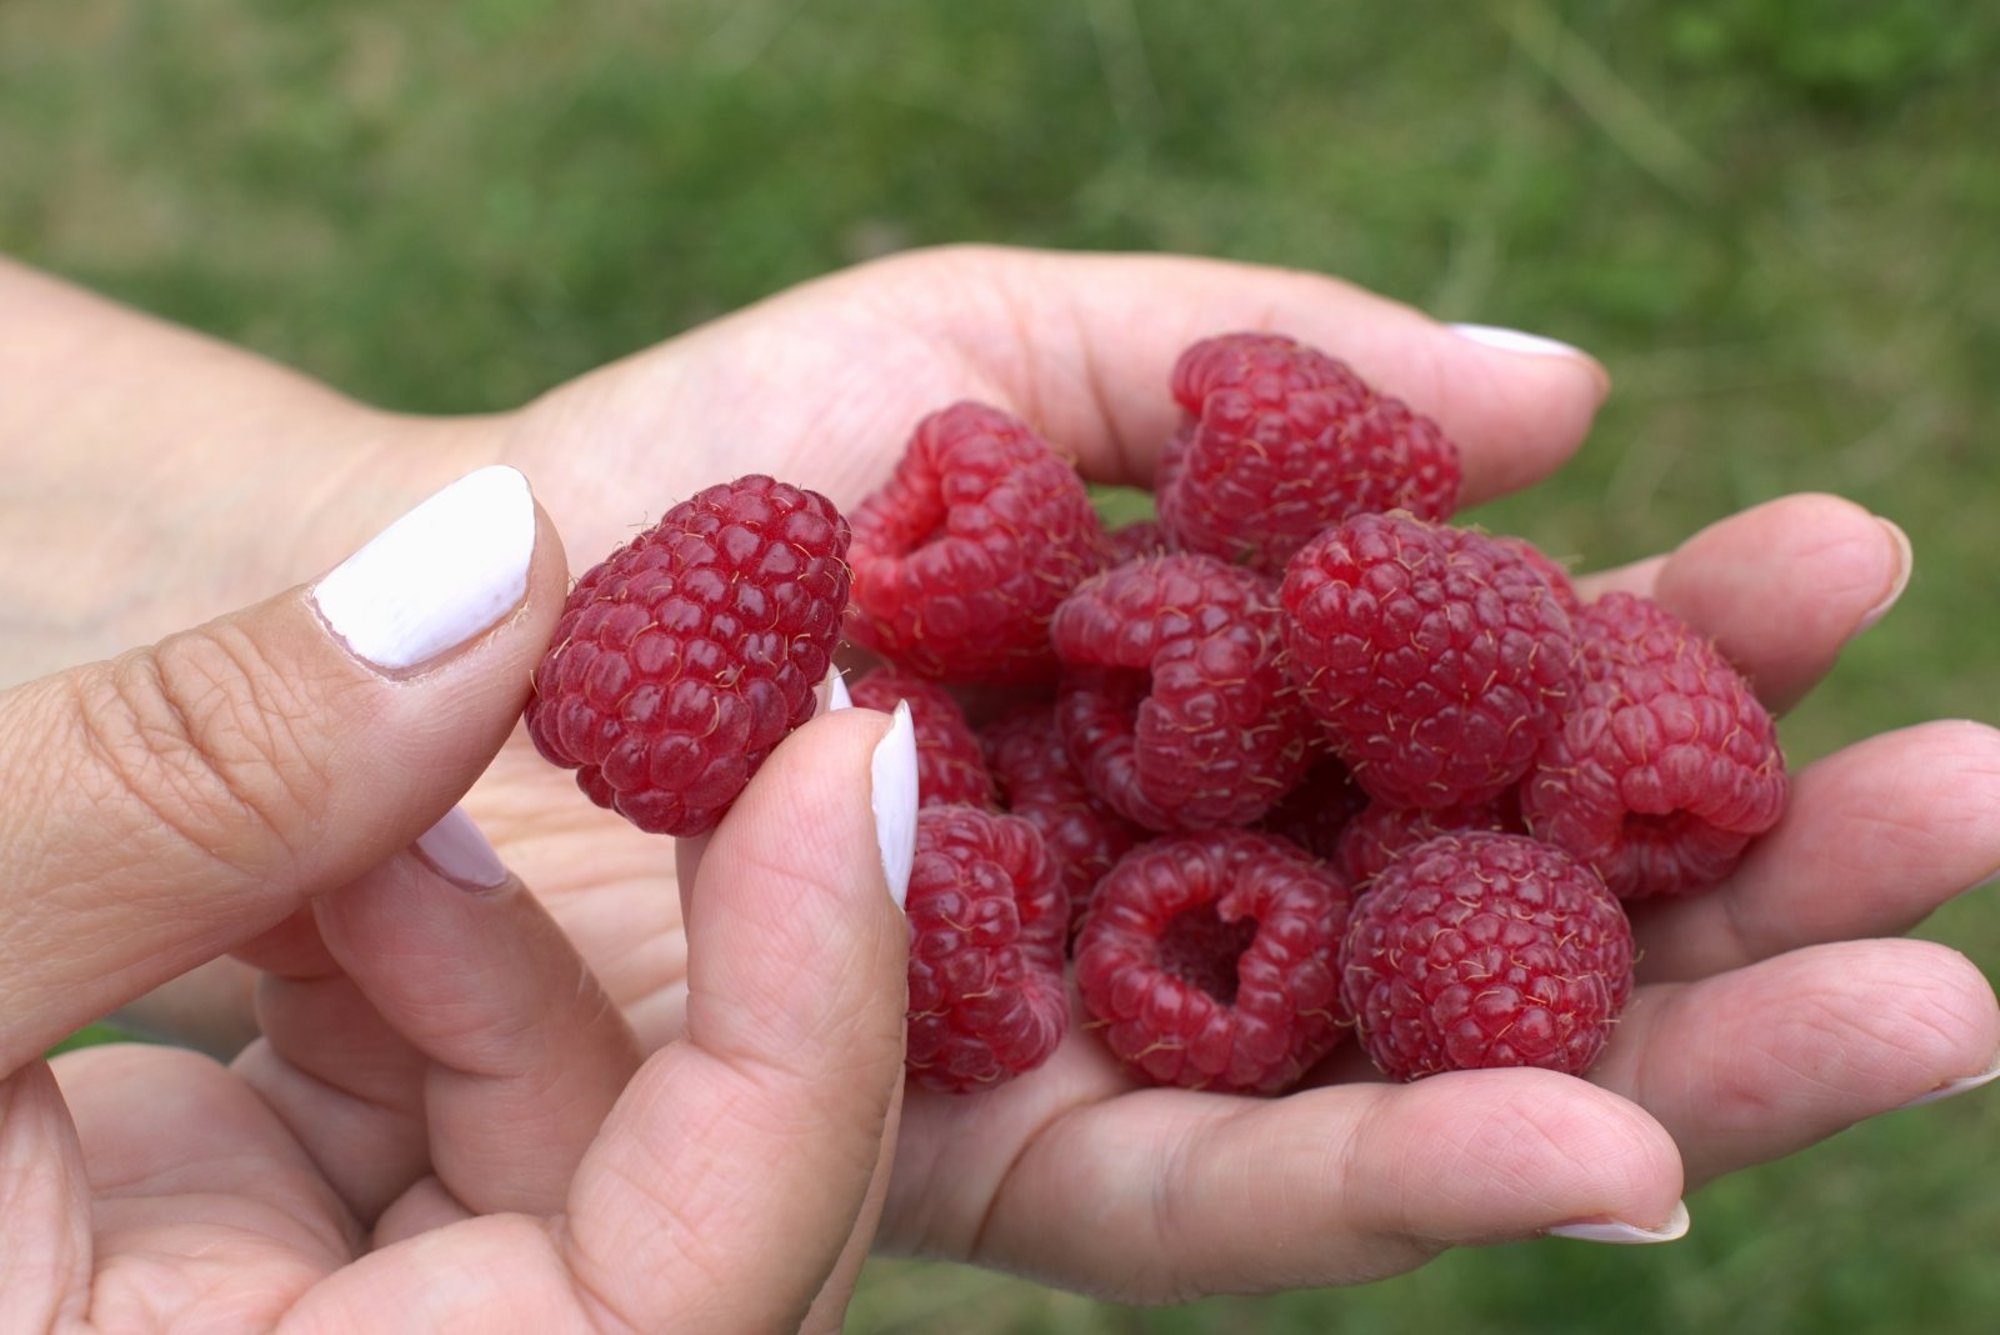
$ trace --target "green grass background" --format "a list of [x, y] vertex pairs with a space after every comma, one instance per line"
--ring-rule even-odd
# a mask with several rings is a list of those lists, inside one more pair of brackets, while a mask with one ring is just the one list
[[[1653, 552], [1727, 512], [1791, 490], [1830, 489], [1897, 519], [1913, 536], [1920, 567], [1901, 605], [1784, 726], [1789, 751], [1803, 761], [1871, 731], [1941, 715], [1994, 719], [1996, 426], [2000, 362], [2000, 9], [1930, 0], [1635, 0], [1323, 5], [1269, 1], [706, 0], [641, 6], [598, 0], [473, 0], [447, 5], [287, 0], [0, 0], [0, 248], [403, 409], [505, 408], [572, 374], [797, 281], [892, 248], [956, 240], [1205, 253], [1328, 270], [1451, 318], [1514, 325], [1591, 347], [1618, 383], [1589, 445], [1560, 480], [1481, 516], [1601, 565]], [[877, 1263], [853, 1305], [852, 1329], [878, 1332], [1973, 1331], [2000, 1318], [2000, 1092], [1894, 1116], [1696, 1193], [1686, 1242], [1635, 1251], [1554, 1242], [1448, 1256], [1415, 1275], [1367, 1288], [1135, 1312], [952, 1266]], [[1971, 895], [1923, 929], [2000, 969], [2000, 909]]]

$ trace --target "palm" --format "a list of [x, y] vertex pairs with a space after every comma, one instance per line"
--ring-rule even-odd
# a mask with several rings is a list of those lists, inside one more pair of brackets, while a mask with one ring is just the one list
[[[1899, 933], [2000, 862], [2000, 836], [1975, 812], [2000, 753], [1984, 728], [1939, 725], [1871, 739], [1806, 771], [1789, 816], [1730, 884], [1703, 899], [1639, 914], [1643, 985], [1592, 1086], [1521, 1071], [1390, 1088], [1337, 1059], [1322, 1087], [1272, 1103], [1133, 1088], [1080, 1033], [1035, 1077], [980, 1100], [910, 1096], [884, 1230], [887, 1243], [1028, 1270], [1062, 1283], [1139, 1296], [1368, 1277], [1412, 1265], [1434, 1248], [1382, 1236], [1473, 1241], [1516, 1233], [1465, 1180], [1540, 1186], [1552, 1211], [1605, 1154], [1630, 1164], [1629, 1207], [1657, 1223], [1681, 1186], [1785, 1153], [1981, 1068], [2000, 1040], [1991, 989], [1962, 957], [1923, 942], [1855, 939]], [[1531, 483], [1560, 463], [1584, 432], [1596, 399], [1579, 366], [1511, 357], [1505, 374], [1409, 312], [1324, 280], [1207, 266], [949, 251], [873, 267], [805, 288], [562, 388], [520, 416], [507, 446], [567, 535], [576, 565], [608, 549], [666, 503], [705, 482], [756, 470], [786, 476], [850, 505], [888, 473], [914, 418], [957, 397], [987, 398], [1039, 422], [1094, 480], [1143, 484], [1171, 421], [1164, 369], [1183, 344], [1217, 329], [1267, 324], [1323, 344], [1439, 416], [1464, 447], [1472, 501]], [[1821, 675], [1895, 577], [1893, 548], [1870, 516], [1832, 498], [1794, 497], [1719, 524], [1674, 555], [1596, 581], [1654, 593], [1718, 639], [1775, 708], [1787, 708]], [[656, 843], [592, 808], [517, 737], [469, 802], [506, 857], [544, 897], [652, 1046], [676, 1032], [683, 994], [672, 875]], [[1372, 1219], [1365, 1203], [1392, 1181], [1414, 1204]], [[1281, 1240], [1303, 1230], [1325, 1239], [1311, 1257], [1294, 1257]], [[1528, 1124], [1537, 1137], [1491, 1133]]]

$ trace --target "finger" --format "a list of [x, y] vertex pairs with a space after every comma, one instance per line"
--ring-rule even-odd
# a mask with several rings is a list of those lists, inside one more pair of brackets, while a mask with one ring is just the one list
[[1926, 1099], [1943, 1087], [1990, 1070], [2000, 1049], [2000, 1006], [1980, 969], [1955, 951], [1928, 941], [1848, 941], [1810, 947], [1704, 981], [1640, 989], [1590, 1079], [1642, 1105], [1670, 1131], [1681, 1150], [1691, 1185], [1794, 1152], [1868, 1117]]
[[1060, 1118], [1031, 1138], [980, 1221], [972, 1259], [1128, 1302], [1184, 1301], [1204, 1295], [1366, 1282], [1415, 1268], [1449, 1246], [1518, 1240], [1560, 1228], [1664, 1241], [1685, 1227], [1678, 1157], [1665, 1131], [1635, 1105], [1567, 1076], [1532, 1070], [1456, 1073], [1405, 1085], [1366, 1083], [1313, 1089], [1271, 1101], [1151, 1089], [1088, 1105]]
[[1578, 579], [1579, 592], [1588, 599], [1616, 589], [1651, 596], [1716, 641], [1724, 656], [1750, 679], [1760, 699], [1776, 713], [1790, 708], [1831, 668], [1843, 645], [1886, 613], [1906, 586], [1913, 565], [1908, 541], [1899, 528], [1852, 503], [1830, 495], [1803, 494], [1784, 497], [1735, 514], [1696, 533], [1669, 555]]
[[0, 771], [9, 775], [9, 800], [0, 811], [0, 913], [10, 965], [0, 975], [0, 1069], [11, 1069], [69, 1030], [280, 921], [310, 897], [353, 879], [437, 822], [490, 760], [513, 726], [564, 595], [565, 559], [518, 472], [495, 467], [473, 473], [426, 502], [321, 581], [119, 658], [27, 684], [0, 696]]
[[319, 1279], [350, 1261], [360, 1248], [358, 1226], [274, 1114], [253, 1091], [211, 1059], [181, 1050], [141, 1045], [115, 1045], [71, 1052], [55, 1060], [54, 1069], [74, 1118], [93, 1197], [91, 1215], [96, 1253], [90, 1316], [105, 1329], [164, 1328], [211, 1322], [218, 1311], [245, 1329], [269, 1329]]
[[632, 1327], [651, 1327], [671, 1312], [681, 1328], [703, 1330], [793, 1329], [830, 1275], [863, 1209], [902, 1074], [908, 928], [899, 907], [914, 847], [916, 789], [914, 736], [906, 708], [891, 722], [857, 708], [814, 719], [780, 745], [715, 832], [702, 858], [688, 922], [690, 964], [687, 1036], [652, 1057], [624, 1095], [576, 1177], [563, 1244], [579, 1288]]
[[1350, 363], [1366, 380], [1435, 419], [1462, 450], [1466, 505], [1527, 485], [1554, 470], [1582, 441], [1610, 383], [1600, 364], [1566, 345], [1496, 331], [1444, 326], [1409, 307], [1324, 275], [1224, 261], [1152, 255], [1089, 255], [969, 246], [913, 252], [799, 290], [791, 301], [878, 305], [887, 289], [899, 329], [918, 332], [978, 370], [984, 383], [937, 383], [930, 397], [938, 407], [955, 395], [1000, 399], [1078, 457], [1083, 473], [1100, 481], [1150, 485], [1158, 454], [1175, 429], [1179, 411], [1169, 393], [1170, 371], [1182, 350], [1203, 337], [1245, 329], [1284, 332]]
[[[363, 997], [424, 1061], [419, 1103], [427, 1126], [431, 1168], [447, 1190], [472, 1213], [558, 1213], [578, 1163], [640, 1061], [637, 1040], [554, 921], [503, 864], [468, 817], [455, 810], [417, 842], [412, 852], [321, 900], [315, 912], [328, 949]], [[339, 1085], [340, 1072], [318, 1074]]]
[[35, 1061], [0, 1082], [0, 1219], [6, 1220], [7, 1244], [0, 1248], [0, 1309], [25, 1330], [54, 1330], [81, 1325], [87, 1309], [92, 1268], [91, 1204], [85, 1167], [72, 1120], [47, 1062]]
[[1686, 980], [1717, 974], [1812, 944], [1904, 934], [1951, 898], [2000, 874], [2000, 731], [1972, 722], [1940, 721], [1872, 737], [1808, 766], [1795, 776], [1786, 811], [1777, 826], [1751, 843], [1740, 866], [1722, 887], [1691, 898], [1644, 901], [1629, 906], [1641, 951], [1638, 968], [1642, 981]]
[[1601, 365], [1576, 350], [1549, 343], [1532, 352], [1465, 335], [1405, 305], [1320, 274], [1219, 261], [1155, 256], [1092, 256], [1026, 251], [942, 251], [942, 262], [988, 267], [991, 285], [1010, 322], [997, 327], [1035, 332], [993, 371], [1050, 437], [1077, 451], [1086, 474], [1116, 482], [1150, 482], [1157, 453], [1176, 427], [1179, 411], [1167, 391], [1173, 364], [1184, 348], [1209, 335], [1242, 330], [1283, 332], [1350, 363], [1369, 382], [1435, 419], [1461, 449], [1467, 506], [1525, 485], [1553, 471], [1581, 442], [1610, 383]]

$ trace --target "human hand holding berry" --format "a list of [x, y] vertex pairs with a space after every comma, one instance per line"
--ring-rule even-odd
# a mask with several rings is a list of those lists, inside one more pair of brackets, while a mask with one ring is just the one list
[[[2000, 742], [1983, 726], [1941, 722], [1868, 739], [1797, 774], [1786, 815], [1720, 887], [1698, 898], [1633, 905], [1641, 984], [1590, 1084], [1534, 1070], [1442, 1076], [1406, 1087], [1373, 1082], [1358, 1061], [1321, 1085], [1271, 1102], [1134, 1085], [1089, 1033], [1072, 1032], [1048, 1064], [986, 1097], [910, 1093], [884, 1219], [885, 1245], [1028, 1272], [1053, 1283], [1140, 1300], [1362, 1280], [1406, 1269], [1447, 1245], [1513, 1238], [1572, 1221], [1660, 1227], [1685, 1187], [1792, 1150], [1986, 1068], [2000, 1039], [1990, 986], [1966, 961], [1937, 945], [1890, 939], [2000, 864]], [[1181, 349], [1216, 330], [1273, 327], [1319, 344], [1436, 421], [1461, 449], [1463, 506], [1533, 484], [1581, 441], [1606, 382], [1588, 359], [1459, 335], [1401, 307], [1320, 277], [1196, 261], [960, 249], [903, 256], [811, 284], [563, 387], [524, 411], [479, 425], [491, 447], [530, 471], [577, 552], [606, 551], [661, 507], [719, 479], [760, 471], [816, 488], [850, 508], [888, 477], [915, 420], [966, 397], [1006, 407], [1076, 454], [1085, 477], [1149, 485], [1182, 409], [1163, 391]], [[1835, 498], [1801, 495], [1720, 522], [1664, 557], [1578, 580], [1587, 598], [1614, 588], [1649, 594], [1718, 643], [1775, 711], [1795, 704], [1908, 577], [1908, 545], [1873, 517]], [[469, 807], [545, 900], [650, 1047], [680, 1033], [686, 1004], [676, 899], [646, 836], [591, 808], [517, 738], [469, 798]]]
[[[0, 752], [20, 817], [0, 840], [0, 951], [9, 961], [0, 1009], [0, 1310], [12, 1324], [78, 1331], [189, 1324], [220, 1329], [832, 1329], [872, 1232], [902, 1078], [907, 929], [901, 909], [915, 820], [916, 756], [907, 724], [858, 710], [812, 718], [771, 744], [691, 873], [689, 1021], [675, 1041], [647, 1053], [559, 928], [454, 803], [514, 727], [563, 602], [564, 554], [521, 473], [489, 466], [433, 496], [321, 580], [143, 649], [0, 693]], [[259, 1037], [228, 1066], [174, 1047], [114, 1043], [42, 1061], [41, 1048], [151, 984], [227, 951], [256, 969]]]

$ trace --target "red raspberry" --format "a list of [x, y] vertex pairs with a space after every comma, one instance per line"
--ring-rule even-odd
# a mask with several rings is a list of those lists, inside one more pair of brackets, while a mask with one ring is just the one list
[[1107, 531], [1107, 567], [1122, 564], [1139, 558], [1165, 555], [1173, 550], [1171, 542], [1163, 527], [1155, 520], [1141, 520]]
[[1510, 788], [1495, 798], [1483, 802], [1431, 809], [1402, 807], [1378, 801], [1368, 803], [1343, 829], [1331, 861], [1358, 894], [1367, 889], [1374, 878], [1403, 852], [1442, 834], [1480, 832], [1527, 834], [1519, 809], [1518, 789]]
[[1021, 819], [961, 806], [934, 806], [921, 809], [906, 906], [910, 929], [907, 1067], [916, 1083], [935, 1090], [959, 1094], [989, 1088], [1040, 1065], [1054, 1051], [1067, 1026], [1067, 998], [1062, 974], [1069, 908], [1055, 865], [1034, 828]]
[[1181, 433], [1169, 444], [1156, 484], [1161, 524], [1181, 547], [1248, 563], [1276, 575], [1290, 556], [1322, 529], [1356, 514], [1402, 509], [1429, 520], [1446, 520], [1455, 511], [1462, 476], [1456, 448], [1434, 424], [1395, 398], [1379, 394], [1342, 362], [1278, 334], [1238, 333], [1207, 339], [1185, 350], [1173, 370], [1172, 393], [1186, 413]]
[[853, 641], [925, 677], [962, 682], [1008, 683], [1052, 680], [1057, 666], [1047, 643], [1047, 621], [1065, 595], [1104, 563], [1104, 533], [1081, 479], [1068, 461], [1016, 417], [985, 405], [963, 401], [923, 419], [892, 479], [858, 508], [853, 517], [853, 603], [848, 630]]
[[1076, 975], [1084, 1004], [1114, 1055], [1150, 1082], [1233, 1092], [1277, 1093], [1293, 1085], [1342, 1037], [1344, 1020], [1333, 963], [1350, 904], [1346, 889], [1329, 869], [1278, 837], [1246, 831], [1219, 830], [1156, 840], [1129, 853], [1100, 884], [1076, 946]]
[[1332, 861], [1343, 830], [1370, 801], [1345, 765], [1333, 756], [1322, 756], [1314, 762], [1303, 780], [1258, 823], [1258, 828], [1285, 838], [1321, 860]]
[[1441, 836], [1417, 846], [1392, 863], [1357, 901], [1341, 949], [1341, 991], [1363, 1047], [1386, 1076], [1405, 1081], [1448, 1070], [1533, 1066], [1582, 1075], [1598, 1057], [1632, 987], [1633, 941], [1627, 917], [1593, 870], [1554, 848], [1518, 834], [1469, 833]]
[[857, 706], [892, 713], [900, 700], [909, 702], [918, 752], [920, 805], [955, 804], [988, 807], [995, 805], [995, 792], [979, 736], [974, 732], [957, 700], [938, 684], [893, 668], [877, 668], [849, 683], [850, 700]]
[[670, 509], [660, 521], [585, 574], [571, 591], [546, 656], [535, 670], [525, 720], [534, 745], [554, 764], [577, 770], [577, 783], [589, 797], [651, 832], [688, 836], [713, 828], [778, 741], [815, 711], [814, 688], [827, 674], [848, 593], [848, 524], [825, 497], [755, 474], [707, 489]]
[[1592, 864], [1621, 899], [1690, 893], [1716, 884], [1733, 869], [1750, 839], [1774, 825], [1784, 810], [1788, 781], [1774, 721], [1744, 680], [1710, 642], [1650, 599], [1615, 592], [1588, 606], [1577, 620], [1580, 653], [1577, 697], [1560, 731], [1549, 740], [1522, 791], [1523, 813], [1532, 832]]
[[1507, 535], [1493, 535], [1492, 541], [1522, 557], [1544, 578], [1564, 610], [1574, 616], [1584, 605], [1573, 584], [1567, 566], [1524, 538]]
[[1036, 826], [1056, 861], [1070, 898], [1072, 931], [1079, 925], [1097, 883], [1123, 855], [1147, 834], [1092, 793], [1067, 753], [1053, 705], [1019, 706], [987, 727], [982, 735], [990, 768], [1010, 812]]
[[1543, 577], [1516, 552], [1475, 531], [1431, 525], [1405, 515], [1363, 515], [1323, 532], [1293, 558], [1282, 587], [1291, 664], [1306, 703], [1327, 727], [1335, 749], [1371, 796], [1397, 805], [1436, 807], [1488, 800], [1517, 781], [1558, 726], [1571, 685], [1574, 653], [1570, 621]]
[[1156, 831], [1248, 824], [1304, 777], [1311, 724], [1282, 665], [1282, 626], [1271, 580], [1208, 556], [1185, 553], [1130, 562], [1085, 582], [1059, 609], [1051, 625], [1051, 638], [1064, 667], [1058, 707], [1066, 745], [1091, 788], [1127, 818]]

